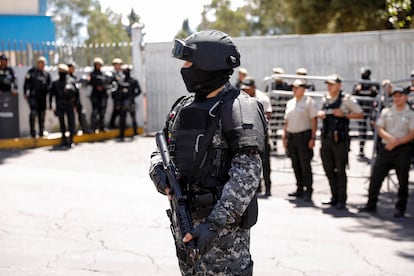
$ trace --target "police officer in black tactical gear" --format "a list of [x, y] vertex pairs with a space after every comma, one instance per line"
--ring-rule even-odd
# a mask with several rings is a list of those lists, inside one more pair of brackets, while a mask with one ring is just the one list
[[[122, 69], [124, 74], [124, 82], [128, 83], [128, 93], [127, 108], [126, 106], [127, 113], [129, 113], [131, 117], [133, 129], [133, 134], [134, 136], [138, 135], [138, 127], [136, 119], [136, 107], [135, 98], [139, 96], [141, 93], [141, 88], [139, 84], [138, 80], [131, 76], [131, 72], [132, 66], [128, 65], [124, 65]], [[125, 115], [125, 120], [126, 118], [126, 113]], [[125, 124], [124, 122], [124, 126], [125, 128]]]
[[39, 129], [39, 136], [43, 136], [44, 129], [45, 113], [47, 105], [46, 100], [47, 95], [50, 91], [51, 81], [50, 74], [45, 71], [46, 57], [39, 57], [36, 63], [36, 67], [31, 68], [27, 73], [25, 78], [24, 87], [24, 92], [25, 96], [28, 101], [30, 108], [29, 123], [30, 121], [30, 133], [32, 137], [36, 136], [35, 126], [35, 122], [36, 116], [38, 117]]
[[362, 120], [358, 121], [359, 129], [359, 140], [360, 138], [359, 147], [359, 152], [358, 157], [365, 158], [364, 150], [365, 142], [367, 138], [367, 133], [368, 127], [367, 120], [372, 118], [372, 114], [374, 111], [374, 100], [381, 89], [379, 83], [370, 82], [371, 69], [364, 67], [360, 69], [361, 77], [362, 82], [355, 84], [353, 88], [352, 95], [362, 97], [357, 99], [357, 100], [363, 111], [364, 116]]
[[123, 81], [124, 77], [125, 77], [121, 68], [123, 63], [122, 59], [118, 58], [114, 58], [112, 62], [113, 66], [113, 70], [110, 75], [110, 82], [112, 86], [112, 88], [110, 92], [112, 92], [112, 98], [114, 102], [113, 106], [113, 110], [111, 116], [109, 126], [111, 129], [115, 128], [115, 122], [120, 113], [119, 104], [117, 108], [117, 105], [116, 100], [114, 97], [114, 92], [118, 90], [119, 82]]
[[[79, 92], [76, 86], [76, 79], [69, 74], [68, 75], [69, 67], [65, 64], [59, 64], [58, 67], [59, 79], [53, 82], [49, 99], [49, 105], [51, 110], [53, 98], [55, 98], [55, 107], [56, 105], [55, 114], [59, 117], [60, 128], [62, 136], [62, 146], [72, 147], [73, 143], [73, 138], [75, 134], [75, 119], [74, 110], [76, 107], [78, 100]], [[66, 136], [66, 132], [67, 128], [69, 131], [69, 140]], [[66, 128], [65, 117], [68, 123]]]
[[318, 118], [322, 120], [321, 139], [321, 145], [320, 154], [324, 170], [329, 182], [331, 190], [331, 199], [322, 203], [334, 206], [340, 210], [346, 208], [347, 192], [346, 194], [347, 184], [346, 166], [348, 163], [348, 155], [350, 139], [349, 136], [349, 123], [350, 119], [358, 119], [363, 117], [363, 113], [361, 107], [353, 100], [349, 94], [342, 92], [341, 87], [342, 79], [337, 75], [330, 75], [326, 81], [328, 90], [328, 94], [322, 99], [322, 107], [318, 114]]
[[[174, 231], [178, 259], [182, 275], [252, 275], [253, 264], [249, 251], [250, 227], [255, 224], [257, 217], [257, 202], [256, 191], [260, 182], [261, 166], [260, 154], [264, 149], [265, 120], [262, 106], [255, 99], [229, 85], [229, 80], [234, 68], [240, 65], [240, 54], [232, 39], [220, 31], [210, 30], [198, 32], [183, 40], [175, 40], [173, 51], [174, 57], [185, 61], [181, 69], [181, 75], [188, 91], [195, 95], [178, 99], [170, 111], [163, 131], [166, 137], [171, 157], [177, 168], [177, 175], [184, 193], [188, 199], [187, 203], [191, 212], [194, 230], [183, 237]], [[151, 159], [150, 175], [158, 191], [165, 194], [170, 192], [158, 151], [154, 152]], [[184, 244], [194, 239], [198, 252], [193, 264], [188, 261], [188, 253]]]
[[82, 101], [81, 103], [80, 91], [78, 86], [78, 82], [76, 76], [74, 75], [75, 69], [75, 68], [74, 64], [70, 63], [68, 65], [67, 63], [68, 69], [68, 75], [76, 81], [77, 91], [78, 95], [76, 97], [77, 101], [76, 102], [76, 112], [77, 110], [79, 124], [81, 128], [83, 133], [90, 133], [86, 118], [86, 114], [83, 108]]
[[[138, 83], [135, 79], [130, 76], [131, 69], [127, 64], [122, 67], [123, 74], [121, 79], [116, 79], [117, 85], [117, 89], [112, 93], [112, 97], [114, 101], [114, 113], [119, 114], [120, 120], [120, 133], [119, 137], [120, 141], [123, 141], [125, 136], [126, 120], [127, 112], [130, 111], [131, 101], [134, 101], [135, 97], [139, 95], [141, 91]], [[135, 118], [133, 118], [134, 135], [138, 134], [137, 133], [137, 127]], [[120, 77], [122, 76], [118, 75]]]
[[101, 70], [104, 61], [100, 58], [94, 58], [94, 69], [91, 73], [89, 77], [89, 82], [88, 84], [92, 86], [91, 101], [92, 105], [91, 124], [91, 131], [96, 132], [99, 128], [99, 131], [104, 131], [105, 121], [104, 122], [107, 105], [108, 96], [107, 91], [108, 84], [109, 80], [108, 76], [104, 74]]
[[17, 95], [17, 91], [18, 87], [17, 84], [17, 80], [15, 77], [14, 70], [10, 67], [8, 65], [8, 59], [6, 55], [2, 54], [1, 56], [0, 54], [0, 95], [3, 93], [10, 93], [15, 96]]

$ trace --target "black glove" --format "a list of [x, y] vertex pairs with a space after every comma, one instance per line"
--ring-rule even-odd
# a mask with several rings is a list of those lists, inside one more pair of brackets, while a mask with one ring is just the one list
[[217, 238], [218, 234], [218, 228], [215, 224], [208, 222], [204, 223], [202, 223], [195, 228], [190, 233], [193, 237], [193, 238], [196, 242], [196, 244], [197, 250], [200, 255], [203, 255], [210, 249]]
[[155, 185], [157, 189], [157, 191], [165, 195], [166, 195], [165, 189], [169, 187], [168, 179], [166, 174], [161, 165], [158, 165], [152, 169], [150, 173], [150, 177]]

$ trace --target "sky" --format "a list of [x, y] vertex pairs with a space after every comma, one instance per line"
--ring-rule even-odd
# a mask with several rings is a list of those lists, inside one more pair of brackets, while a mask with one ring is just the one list
[[[144, 32], [146, 33], [144, 37], [145, 42], [167, 42], [172, 41], [181, 28], [184, 19], [189, 18], [190, 28], [195, 29], [201, 21], [201, 13], [205, 4], [210, 4], [212, 0], [100, 0], [103, 9], [109, 8], [117, 13], [121, 13], [125, 15], [129, 14], [131, 7], [140, 16], [142, 21], [145, 25]], [[232, 4], [236, 6], [244, 2], [242, 0], [232, 0]]]

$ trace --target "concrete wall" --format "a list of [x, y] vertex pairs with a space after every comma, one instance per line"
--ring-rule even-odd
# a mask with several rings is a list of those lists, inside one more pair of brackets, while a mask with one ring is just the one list
[[[265, 77], [271, 75], [273, 67], [283, 67], [286, 73], [293, 74], [298, 67], [306, 67], [310, 75], [328, 75], [334, 73], [338, 73], [348, 80], [356, 80], [360, 78], [359, 70], [363, 65], [371, 68], [373, 78], [379, 80], [388, 79], [395, 80], [407, 78], [414, 67], [414, 31], [409, 29], [404, 31], [388, 31], [332, 34], [310, 35], [290, 35], [263, 37], [235, 38], [236, 43], [240, 50], [242, 58], [242, 64], [256, 80], [261, 89], [265, 86], [260, 82]], [[145, 74], [146, 78], [148, 107], [147, 111], [148, 115], [147, 131], [156, 131], [161, 128], [170, 107], [179, 96], [187, 94], [180, 75], [181, 62], [170, 57], [172, 42], [167, 43], [150, 43], [146, 45], [145, 53], [146, 67]], [[316, 89], [325, 91], [325, 85], [320, 81], [315, 81]], [[344, 88], [349, 91], [354, 82], [344, 82]], [[233, 74], [232, 82], [237, 75]]]

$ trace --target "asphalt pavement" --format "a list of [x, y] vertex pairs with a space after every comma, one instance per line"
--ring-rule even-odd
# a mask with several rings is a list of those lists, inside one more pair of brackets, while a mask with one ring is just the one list
[[[180, 275], [165, 210], [169, 205], [165, 197], [157, 193], [148, 175], [149, 155], [155, 147], [155, 139], [147, 136], [121, 143], [111, 140], [103, 142], [80, 144], [70, 150], [48, 147], [26, 150], [0, 150], [0, 275], [26, 276], [37, 275]], [[313, 164], [314, 178], [314, 188], [313, 203], [307, 203], [286, 196], [296, 188], [289, 160], [283, 156], [283, 149], [278, 149], [279, 155], [272, 157], [272, 197], [259, 200], [259, 219], [251, 234], [251, 251], [254, 262], [254, 275], [414, 275], [414, 196], [410, 197], [406, 219], [396, 219], [392, 217], [396, 196], [396, 179], [394, 174], [384, 183], [377, 215], [359, 214], [356, 208], [366, 202], [370, 165], [354, 157], [358, 146], [355, 140], [350, 153], [350, 167], [348, 171], [348, 207], [345, 211], [323, 206], [320, 201], [329, 197], [329, 187], [320, 162], [317, 143]], [[369, 152], [372, 146], [369, 142], [365, 151]], [[410, 183], [410, 191], [413, 195], [414, 185]], [[411, 171], [410, 180], [414, 179]]]

